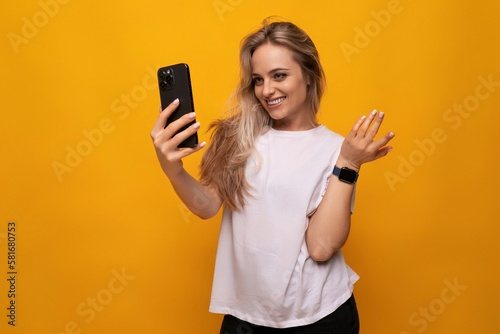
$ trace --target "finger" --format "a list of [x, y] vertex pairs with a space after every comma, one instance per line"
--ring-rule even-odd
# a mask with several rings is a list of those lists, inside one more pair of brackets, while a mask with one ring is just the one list
[[[185, 140], [198, 131], [200, 127], [200, 123], [196, 122], [182, 131], [174, 135], [172, 139], [175, 145], [177, 146], [179, 145]], [[176, 130], [174, 133], [177, 132]], [[184, 117], [185, 116], [181, 117], [184, 118]]]
[[370, 140], [372, 140], [376, 135], [383, 121], [384, 117], [384, 112], [379, 112], [378, 114], [374, 116], [371, 126], [369, 128], [366, 133], [366, 137]]
[[393, 148], [392, 146], [384, 146], [378, 150], [376, 155], [375, 160], [385, 156], [394, 149]]
[[205, 141], [202, 142], [197, 144], [195, 147], [191, 148], [185, 148], [181, 151], [186, 151], [187, 155], [194, 153], [200, 150], [207, 145]]
[[202, 143], [198, 143], [198, 145], [192, 148], [184, 148], [180, 150], [176, 151], [177, 156], [175, 156], [181, 160], [187, 156], [192, 154], [200, 150], [204, 147], [206, 146], [206, 142], [200, 142]]
[[395, 135], [393, 132], [390, 132], [386, 134], [386, 135], [379, 139], [373, 142], [374, 147], [376, 147], [378, 151], [379, 150], [388, 146], [385, 146], [393, 139]]
[[359, 129], [363, 123], [366, 118], [366, 117], [364, 114], [355, 124], [352, 128], [348, 136], [352, 136], [352, 137], [356, 136], [357, 133]]
[[173, 137], [178, 133], [182, 132], [190, 126], [194, 125], [196, 116], [195, 112], [191, 112], [182, 116], [178, 119], [172, 122], [166, 127], [164, 131], [166, 135], [172, 138]]
[[377, 111], [374, 109], [364, 120], [359, 129], [357, 133], [358, 134], [364, 137], [366, 134], [368, 129], [369, 129], [372, 122], [377, 114]]
[[154, 125], [153, 129], [151, 133], [152, 135], [161, 132], [164, 128], [168, 117], [176, 110], [179, 105], [179, 99], [175, 99], [172, 103], [168, 105], [165, 109], [161, 111], [161, 106], [160, 109], [160, 113]]

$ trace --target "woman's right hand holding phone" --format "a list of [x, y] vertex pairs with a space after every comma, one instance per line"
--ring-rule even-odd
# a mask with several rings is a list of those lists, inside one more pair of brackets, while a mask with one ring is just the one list
[[163, 170], [169, 177], [178, 172], [182, 171], [182, 159], [187, 156], [198, 151], [206, 145], [205, 141], [192, 148], [187, 148], [179, 149], [178, 145], [197, 131], [201, 127], [198, 121], [181, 132], [177, 133], [182, 127], [192, 122], [195, 117], [195, 112], [184, 115], [177, 120], [171, 123], [165, 128], [168, 117], [176, 110], [179, 105], [179, 100], [177, 99], [161, 111], [150, 134], [153, 141], [158, 159]]

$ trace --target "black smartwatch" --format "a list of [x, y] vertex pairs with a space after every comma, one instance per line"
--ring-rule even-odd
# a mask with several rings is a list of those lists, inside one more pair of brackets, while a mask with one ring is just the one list
[[334, 175], [338, 177], [340, 181], [351, 184], [355, 183], [357, 181], [359, 174], [354, 170], [347, 167], [344, 167], [340, 168], [334, 165], [333, 174]]

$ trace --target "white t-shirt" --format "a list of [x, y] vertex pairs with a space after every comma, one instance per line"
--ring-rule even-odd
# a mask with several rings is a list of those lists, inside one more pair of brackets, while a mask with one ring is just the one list
[[315, 322], [333, 312], [351, 296], [354, 284], [360, 277], [346, 265], [341, 251], [337, 252], [329, 261], [319, 263], [310, 258], [305, 239], [309, 216], [319, 204], [340, 151], [343, 138], [321, 125], [313, 129], [305, 131], [280, 131], [271, 129], [257, 139], [256, 148], [259, 153], [250, 156], [246, 169], [246, 179], [252, 187], [253, 197], [248, 197], [244, 209], [240, 211], [224, 210], [219, 239], [210, 308], [210, 312], [228, 314], [257, 325], [279, 328], [300, 326]]

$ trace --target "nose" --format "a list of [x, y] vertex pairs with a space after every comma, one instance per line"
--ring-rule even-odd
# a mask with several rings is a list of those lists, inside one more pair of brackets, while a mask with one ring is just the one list
[[275, 91], [275, 87], [273, 86], [272, 81], [268, 80], [264, 80], [263, 85], [263, 90], [262, 92], [264, 97], [269, 97], [273, 95]]

